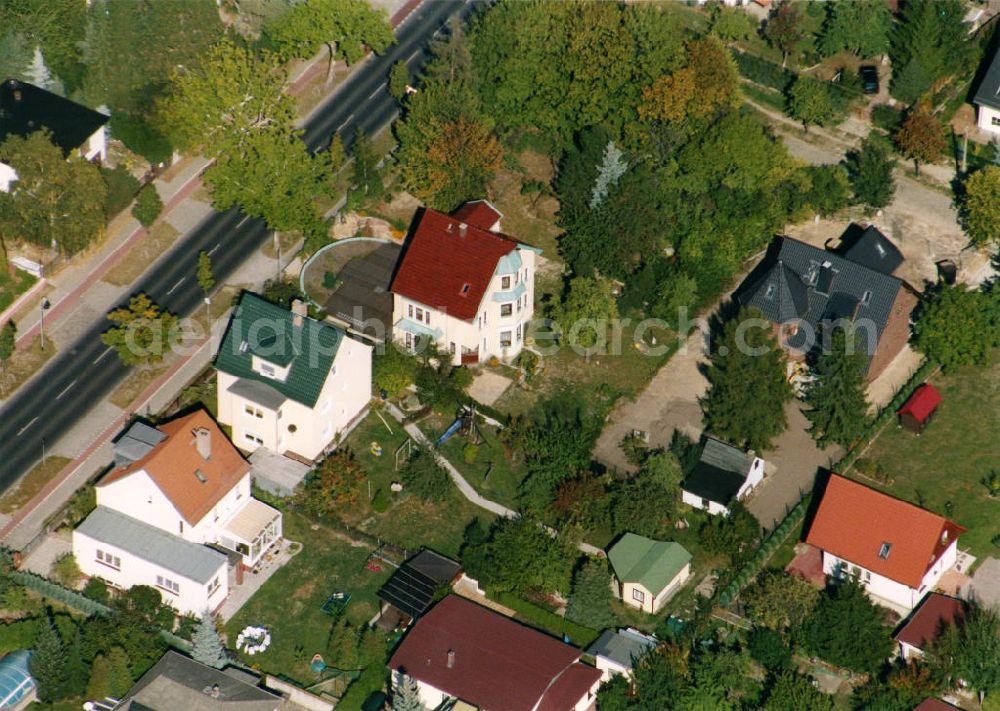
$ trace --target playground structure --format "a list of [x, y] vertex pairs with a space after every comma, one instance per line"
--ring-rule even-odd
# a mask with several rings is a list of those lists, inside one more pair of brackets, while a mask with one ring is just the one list
[[404, 548], [394, 546], [380, 540], [376, 548], [370, 553], [365, 562], [364, 567], [371, 572], [381, 572], [384, 564], [398, 569], [401, 562], [405, 560], [408, 556], [408, 551]]
[[337, 591], [327, 598], [321, 607], [322, 612], [336, 618], [343, 614], [350, 602], [352, 594], [340, 591]]
[[436, 440], [435, 445], [439, 446], [443, 444], [457, 432], [467, 437], [470, 443], [480, 445], [484, 440], [477, 421], [477, 413], [475, 407], [463, 406], [456, 418], [440, 437]]

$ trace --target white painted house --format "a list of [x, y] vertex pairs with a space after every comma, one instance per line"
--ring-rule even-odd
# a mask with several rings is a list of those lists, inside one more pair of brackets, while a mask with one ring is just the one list
[[745, 500], [761, 482], [764, 476], [765, 462], [752, 451], [746, 452], [714, 438], [708, 437], [705, 442], [699, 460], [682, 484], [682, 501], [695, 508], [708, 511], [712, 515], [729, 516], [731, 502]]
[[977, 125], [980, 130], [990, 133], [1000, 135], [1000, 50], [992, 58], [989, 66], [974, 96], [973, 101], [977, 109]]
[[682, 546], [675, 542], [658, 541], [632, 533], [626, 533], [608, 550], [607, 555], [615, 577], [615, 591], [625, 604], [651, 614], [659, 612], [665, 602], [670, 599], [690, 577], [691, 554]]
[[[110, 120], [107, 116], [35, 85], [14, 79], [8, 79], [0, 85], [0, 144], [11, 135], [26, 136], [43, 129], [48, 130], [54, 144], [61, 148], [66, 156], [77, 154], [88, 160], [101, 161], [106, 160], [106, 133], [105, 124]], [[8, 192], [12, 183], [17, 180], [17, 172], [10, 166], [0, 162], [0, 191]]]
[[834, 473], [828, 481], [805, 541], [822, 552], [823, 572], [830, 578], [856, 577], [876, 603], [904, 612], [911, 610], [938, 584], [943, 574], [955, 565], [957, 558], [957, 540], [965, 529], [950, 520], [907, 502], [902, 501]]
[[511, 360], [521, 353], [533, 313], [535, 263], [538, 250], [500, 233], [501, 213], [485, 200], [465, 204], [451, 215], [425, 208], [405, 245], [390, 288], [393, 294], [392, 339], [413, 350], [425, 340], [432, 340], [442, 353], [449, 353], [454, 365], [472, 365], [493, 358]]
[[448, 595], [416, 621], [396, 649], [388, 664], [392, 677], [392, 686], [397, 686], [404, 676], [415, 679], [422, 703], [429, 709], [440, 708], [445, 702], [454, 703], [450, 708], [514, 711], [587, 711], [593, 710], [602, 672], [581, 662], [581, 650], [461, 597]]
[[260, 447], [307, 462], [315, 461], [366, 412], [371, 398], [372, 347], [351, 338], [343, 330], [308, 317], [303, 302], [294, 302], [292, 312], [270, 303], [251, 293], [246, 293], [235, 310], [216, 358], [219, 421], [232, 427], [233, 442], [242, 450], [251, 452]]
[[595, 665], [602, 673], [602, 684], [608, 681], [616, 674], [631, 678], [635, 663], [658, 644], [657, 638], [633, 628], [624, 628], [617, 630], [604, 630], [600, 637], [591, 644], [587, 651], [595, 660]]
[[250, 466], [206, 412], [199, 410], [155, 428], [139, 423], [133, 424], [113, 445], [117, 465], [95, 486], [97, 508], [74, 532], [73, 550], [82, 571], [89, 576], [97, 576], [122, 589], [141, 584], [157, 586], [166, 601], [181, 611], [201, 613], [207, 608], [215, 609], [228, 595], [228, 557], [208, 545], [219, 546], [231, 552], [244, 568], [252, 568], [282, 537], [282, 513], [251, 496]]

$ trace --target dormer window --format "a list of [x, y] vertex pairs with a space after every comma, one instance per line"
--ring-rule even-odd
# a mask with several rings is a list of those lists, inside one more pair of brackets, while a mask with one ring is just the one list
[[240, 353], [244, 353], [248, 351], [249, 345], [248, 341], [245, 340], [241, 342], [239, 349]]
[[878, 553], [878, 557], [883, 560], [888, 560], [891, 550], [892, 544], [888, 542], [883, 542], [880, 547]]
[[866, 290], [863, 294], [861, 300], [861, 304], [866, 306], [870, 304], [872, 296], [872, 292], [870, 290]]
[[196, 469], [194, 473], [195, 476], [200, 483], [203, 484], [207, 483], [207, 478], [204, 474], [200, 469]]
[[275, 368], [270, 364], [262, 362], [260, 365], [260, 371], [263, 375], [274, 378], [275, 374]]
[[511, 276], [503, 276], [501, 279], [501, 288], [506, 290], [511, 288]]
[[773, 300], [774, 294], [776, 289], [774, 284], [768, 284], [766, 291], [763, 297], [768, 300]]
[[886, 251], [884, 247], [881, 243], [876, 242], [874, 246], [880, 258], [884, 258], [886, 255]]
[[949, 537], [947, 528], [942, 531], [941, 538], [941, 544], [947, 544]]

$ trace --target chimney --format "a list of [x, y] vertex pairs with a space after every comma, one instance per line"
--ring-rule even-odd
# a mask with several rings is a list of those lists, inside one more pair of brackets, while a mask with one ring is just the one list
[[447, 657], [447, 668], [451, 669], [454, 668], [455, 660], [455, 652], [452, 650], [448, 650]]
[[304, 301], [296, 299], [291, 302], [291, 311], [293, 314], [293, 325], [298, 328], [302, 327], [304, 318], [307, 314], [307, 307]]
[[210, 696], [214, 699], [218, 699], [222, 693], [218, 684], [213, 684], [211, 688]]
[[459, 223], [459, 236], [463, 238], [466, 237], [467, 231], [467, 224], [463, 223]]
[[211, 438], [209, 430], [203, 427], [200, 427], [194, 430], [195, 439], [194, 443], [199, 453], [204, 460], [209, 460], [211, 456]]

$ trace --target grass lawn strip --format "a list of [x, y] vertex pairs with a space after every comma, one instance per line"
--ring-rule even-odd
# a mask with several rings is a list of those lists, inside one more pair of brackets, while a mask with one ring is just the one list
[[11, 488], [0, 498], [0, 513], [10, 514], [23, 506], [42, 490], [57, 474], [69, 464], [72, 460], [66, 457], [56, 456], [48, 456], [44, 462], [39, 462], [30, 470]]

